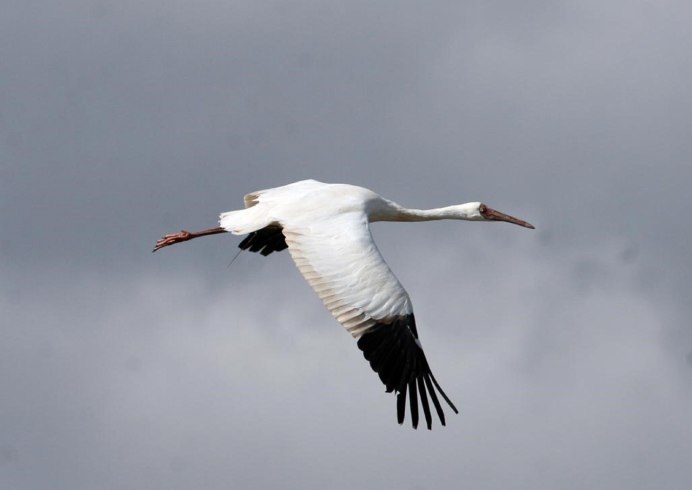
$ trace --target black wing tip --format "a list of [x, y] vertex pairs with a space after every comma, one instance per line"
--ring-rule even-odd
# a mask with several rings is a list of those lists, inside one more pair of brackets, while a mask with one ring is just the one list
[[405, 419], [406, 403], [406, 387], [404, 387], [403, 391], [397, 393], [397, 420], [399, 425], [403, 425]]
[[[408, 390], [415, 390], [419, 396], [413, 395], [409, 395], [409, 403], [412, 419], [412, 427], [417, 430], [418, 424], [418, 398], [420, 400], [425, 418], [427, 430], [432, 430], [433, 422], [432, 411], [429, 404], [428, 395], [433, 403], [441, 426], [446, 427], [446, 417], [443, 409], [440, 403], [435, 389], [430, 381], [431, 373], [419, 377], [417, 381], [417, 387], [414, 380]], [[453, 411], [457, 415], [459, 412], [437, 384], [435, 386]], [[404, 414], [400, 414], [399, 424], [403, 424], [403, 418]], [[402, 399], [406, 398], [405, 392], [396, 394], [400, 397], [403, 393]]]
[[409, 382], [409, 400], [410, 404], [411, 420], [413, 428], [417, 430], [419, 420], [418, 405], [418, 393], [415, 378]]
[[397, 421], [399, 425], [404, 425], [405, 419], [407, 400], [411, 416], [411, 425], [413, 429], [417, 429], [419, 423], [418, 400], [420, 400], [422, 407], [427, 429], [432, 431], [433, 421], [432, 411], [430, 407], [429, 399], [431, 400], [436, 412], [441, 426], [446, 427], [446, 416], [438, 397], [437, 390], [456, 415], [460, 413], [454, 405], [435, 381], [435, 384], [431, 381], [432, 373], [427, 373], [404, 385], [400, 391], [396, 391], [397, 399]]
[[446, 418], [438, 397], [438, 393], [456, 414], [460, 413], [441, 388], [431, 371], [424, 353], [417, 340], [417, 334], [413, 314], [409, 314], [381, 320], [374, 325], [358, 339], [357, 344], [363, 355], [385, 386], [387, 392], [395, 391], [397, 398], [397, 422], [403, 426], [406, 413], [406, 405], [409, 405], [412, 428], [417, 429], [419, 422], [419, 399], [427, 428], [432, 431], [432, 412], [429, 401], [431, 400], [442, 426], [446, 426]]

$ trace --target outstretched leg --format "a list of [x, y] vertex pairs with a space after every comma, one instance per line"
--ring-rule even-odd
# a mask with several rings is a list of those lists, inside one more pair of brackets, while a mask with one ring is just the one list
[[169, 234], [165, 235], [157, 241], [152, 252], [155, 252], [160, 249], [173, 244], [185, 241], [191, 240], [191, 239], [203, 236], [224, 233], [228, 230], [218, 227], [196, 232], [191, 232], [184, 230], [177, 233]]

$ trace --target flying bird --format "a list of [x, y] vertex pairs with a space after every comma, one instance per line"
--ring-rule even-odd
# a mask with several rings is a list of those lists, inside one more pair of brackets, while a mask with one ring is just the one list
[[475, 221], [503, 221], [533, 229], [534, 225], [495, 210], [480, 202], [472, 202], [428, 210], [408, 209], [365, 188], [346, 184], [329, 184], [309, 179], [282, 186], [250, 193], [244, 196], [245, 209], [221, 213], [218, 227], [196, 232], [183, 231], [165, 235], [155, 244], [154, 252], [166, 246], [204, 236], [229, 232], [238, 235], [247, 235], [239, 244], [240, 249], [267, 255], [287, 249], [299, 270], [335, 318], [357, 341], [357, 345], [386, 388], [386, 392], [396, 392], [398, 424], [404, 424], [407, 394], [413, 428], [417, 428], [419, 419], [418, 404], [419, 397], [428, 429], [432, 429], [432, 417], [428, 395], [432, 401], [441, 425], [445, 426], [445, 415], [437, 395], [436, 390], [456, 414], [457, 409], [441, 388], [431, 370], [420, 341], [410, 297], [382, 257], [370, 232], [370, 223], [380, 221], [400, 221], [407, 222], [452, 219]]

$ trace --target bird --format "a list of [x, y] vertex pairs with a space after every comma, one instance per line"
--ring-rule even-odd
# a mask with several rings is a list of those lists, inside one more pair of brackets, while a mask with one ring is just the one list
[[536, 228], [527, 222], [495, 210], [480, 202], [471, 202], [432, 209], [408, 209], [363, 187], [347, 184], [331, 184], [309, 179], [278, 187], [252, 192], [244, 196], [244, 208], [219, 214], [219, 226], [197, 232], [182, 231], [165, 235], [156, 242], [153, 252], [174, 244], [205, 236], [229, 232], [236, 235], [247, 235], [238, 245], [240, 249], [259, 253], [264, 256], [287, 249], [300, 272], [338, 322], [357, 340], [357, 345], [388, 391], [396, 394], [397, 420], [400, 425], [405, 421], [407, 394], [412, 428], [417, 429], [419, 421], [419, 398], [428, 429], [432, 429], [432, 415], [428, 396], [443, 427], [447, 423], [437, 392], [454, 412], [459, 411], [442, 389], [432, 372], [420, 341], [411, 301], [408, 294], [381, 255], [371, 235], [370, 223], [381, 221], [412, 222], [448, 219], [493, 222], [503, 221], [531, 229]]

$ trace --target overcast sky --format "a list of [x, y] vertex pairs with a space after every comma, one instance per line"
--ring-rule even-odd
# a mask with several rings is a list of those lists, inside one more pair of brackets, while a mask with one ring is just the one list
[[[0, 23], [0, 487], [13, 489], [444, 488], [502, 489], [687, 488], [692, 484], [692, 256], [690, 215], [692, 174], [692, 3], [683, 0], [387, 2], [355, 1], [2, 1]], [[219, 235], [150, 254], [154, 242], [163, 233], [214, 226], [219, 212], [242, 207], [242, 194], [306, 178], [360, 184], [408, 207], [431, 207], [476, 200], [536, 224], [536, 232], [504, 224], [449, 222], [373, 225], [379, 248], [412, 297], [421, 338], [436, 376], [461, 413], [431, 432], [396, 425], [395, 396], [386, 393], [350, 337], [325, 310], [284, 251], [266, 258], [245, 252], [228, 268], [240, 238]]]

